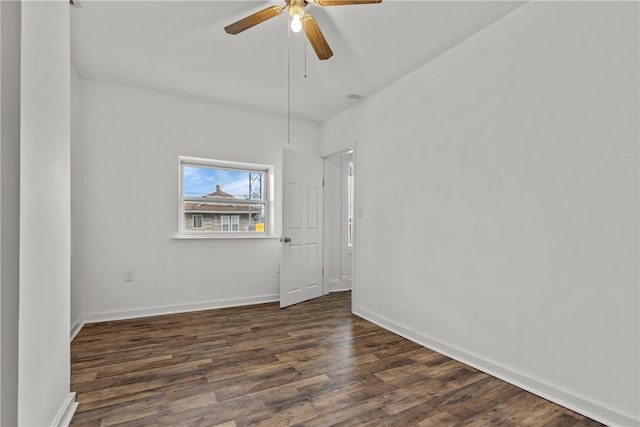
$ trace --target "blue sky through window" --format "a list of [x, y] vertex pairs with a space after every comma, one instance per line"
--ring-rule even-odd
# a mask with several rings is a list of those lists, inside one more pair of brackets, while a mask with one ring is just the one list
[[[216, 191], [216, 185], [220, 186], [221, 190], [239, 199], [245, 199], [249, 198], [251, 188], [253, 192], [253, 199], [258, 199], [262, 198], [262, 187], [261, 182], [264, 183], [264, 173], [204, 167], [190, 166], [185, 165], [183, 169], [184, 197], [201, 197]], [[258, 175], [262, 175], [262, 180], [258, 179]], [[253, 181], [250, 187], [250, 178]]]

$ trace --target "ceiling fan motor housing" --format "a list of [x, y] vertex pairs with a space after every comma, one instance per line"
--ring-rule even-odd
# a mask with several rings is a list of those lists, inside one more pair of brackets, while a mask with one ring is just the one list
[[307, 4], [308, 3], [304, 0], [288, 0], [287, 3], [289, 10], [289, 15], [292, 17], [296, 15], [298, 15], [301, 19], [304, 15], [304, 9]]

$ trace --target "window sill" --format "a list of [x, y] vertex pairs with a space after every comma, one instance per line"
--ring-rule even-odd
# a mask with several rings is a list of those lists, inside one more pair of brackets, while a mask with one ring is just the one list
[[246, 234], [240, 234], [220, 233], [218, 234], [204, 234], [200, 235], [196, 234], [191, 235], [189, 234], [179, 234], [172, 236], [172, 240], [208, 240], [231, 239], [256, 239], [260, 240], [265, 239], [269, 240], [272, 239], [279, 239], [279, 237], [270, 235]]

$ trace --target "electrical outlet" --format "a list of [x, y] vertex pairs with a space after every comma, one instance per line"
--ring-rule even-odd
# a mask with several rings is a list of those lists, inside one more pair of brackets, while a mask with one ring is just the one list
[[133, 270], [126, 270], [124, 273], [124, 281], [129, 282], [134, 281], [135, 279], [135, 271]]

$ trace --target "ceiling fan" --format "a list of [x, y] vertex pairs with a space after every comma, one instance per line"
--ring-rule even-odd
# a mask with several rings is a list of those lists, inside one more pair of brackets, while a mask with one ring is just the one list
[[229, 34], [236, 35], [254, 26], [274, 17], [279, 15], [288, 8], [291, 19], [291, 30], [295, 32], [304, 31], [309, 41], [320, 60], [325, 60], [331, 57], [333, 53], [313, 16], [305, 12], [305, 7], [310, 3], [320, 7], [363, 4], [377, 3], [381, 3], [383, 0], [286, 0], [285, 6], [271, 6], [255, 13], [225, 27], [225, 31]]

